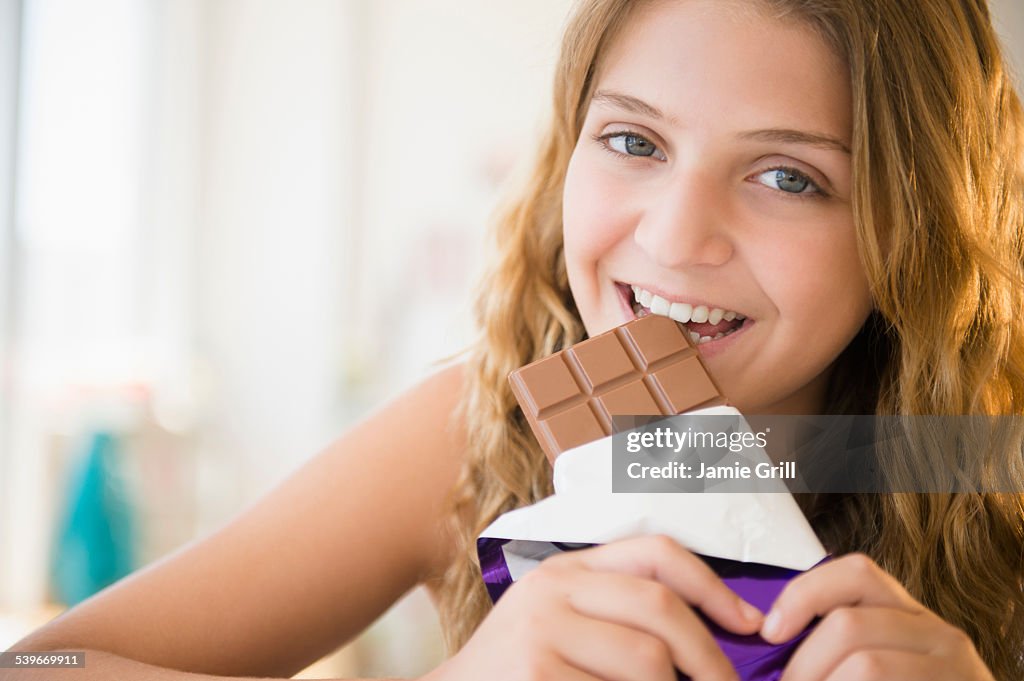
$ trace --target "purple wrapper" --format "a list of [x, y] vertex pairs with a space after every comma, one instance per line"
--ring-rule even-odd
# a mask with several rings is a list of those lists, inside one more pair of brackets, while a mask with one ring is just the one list
[[[816, 625], [817, 621], [791, 640], [778, 645], [768, 643], [757, 634], [743, 636], [726, 631], [698, 612], [724, 653], [736, 669], [741, 681], [778, 681], [786, 664], [797, 647]], [[787, 583], [801, 572], [774, 566], [700, 556], [732, 590], [742, 598], [766, 612]], [[496, 602], [513, 582], [502, 547], [511, 540], [482, 536], [476, 543], [484, 582], [492, 601]], [[690, 679], [679, 672], [678, 677], [681, 681]]]

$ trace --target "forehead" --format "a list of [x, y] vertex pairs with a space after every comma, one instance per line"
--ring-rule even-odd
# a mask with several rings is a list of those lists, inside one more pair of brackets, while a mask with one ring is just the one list
[[812, 128], [848, 140], [852, 107], [848, 74], [842, 60], [812, 28], [791, 18], [781, 19], [770, 17], [757, 2], [738, 0], [661, 0], [639, 7], [602, 57], [595, 90], [613, 90], [644, 99], [684, 126], [793, 127]]

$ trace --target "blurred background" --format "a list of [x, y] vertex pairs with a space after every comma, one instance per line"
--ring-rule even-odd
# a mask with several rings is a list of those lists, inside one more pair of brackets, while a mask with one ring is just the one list
[[[471, 286], [478, 273], [487, 220], [506, 181], [530, 154], [546, 110], [558, 40], [571, 0], [0, 0], [0, 651], [66, 608], [132, 571], [223, 524], [379, 404], [435, 369], [433, 364], [469, 342]], [[438, 620], [424, 592], [406, 597], [362, 636], [298, 676], [414, 676], [432, 668], [443, 656]], [[998, 0], [992, 8], [1015, 65], [1024, 58], [1024, 1]]]
[[[117, 578], [220, 526], [387, 398], [436, 369], [432, 364], [469, 342], [470, 287], [478, 271], [486, 223], [502, 184], [533, 140], [550, 97], [551, 73], [568, 0], [521, 0], [501, 3], [442, 0], [0, 0], [0, 649]], [[442, 657], [438, 621], [424, 593], [415, 593], [346, 650], [308, 672], [310, 676], [418, 675]]]

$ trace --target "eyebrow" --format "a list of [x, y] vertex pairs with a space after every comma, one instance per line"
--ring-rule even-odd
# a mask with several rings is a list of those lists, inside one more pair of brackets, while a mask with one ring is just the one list
[[[823, 134], [791, 129], [778, 128], [762, 129], [739, 134], [740, 139], [795, 144], [802, 144], [828, 150], [840, 151], [846, 154], [851, 153], [848, 145], [840, 139]], [[604, 103], [636, 114], [646, 116], [659, 121], [664, 121], [676, 127], [682, 127], [679, 121], [673, 117], [665, 115], [656, 107], [636, 97], [608, 90], [600, 90], [593, 95], [592, 100], [600, 103]]]
[[621, 109], [662, 121], [666, 121], [677, 127], [682, 127], [678, 120], [672, 117], [667, 117], [657, 108], [650, 104], [632, 96], [607, 90], [599, 90], [591, 97], [595, 101], [608, 104]]
[[836, 138], [827, 135], [797, 130], [773, 128], [746, 132], [739, 134], [740, 139], [750, 139], [760, 141], [803, 144], [827, 150], [839, 151], [848, 155], [851, 153], [847, 144]]

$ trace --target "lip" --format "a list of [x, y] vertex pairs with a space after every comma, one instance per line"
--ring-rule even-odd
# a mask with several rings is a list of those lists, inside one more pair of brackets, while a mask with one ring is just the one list
[[633, 320], [636, 316], [632, 308], [633, 300], [632, 292], [630, 285], [617, 282], [615, 285], [618, 291], [621, 307], [625, 316], [623, 323]]
[[[719, 339], [696, 345], [697, 350], [706, 360], [728, 350], [736, 342], [738, 338], [746, 333], [756, 322], [748, 316], [735, 331]], [[632, 308], [633, 300], [631, 286], [623, 283], [615, 283], [620, 295], [620, 301], [624, 316], [623, 324], [636, 318]]]

